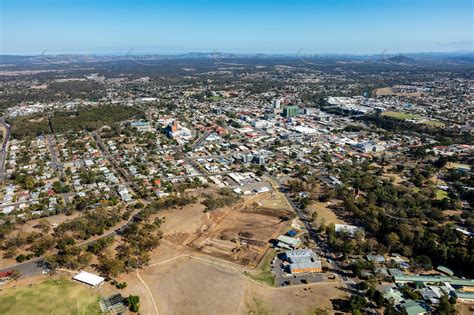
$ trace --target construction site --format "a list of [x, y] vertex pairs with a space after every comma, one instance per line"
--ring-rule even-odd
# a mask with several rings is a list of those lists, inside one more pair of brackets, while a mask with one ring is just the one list
[[[187, 221], [187, 231], [178, 229], [170, 220], [174, 220], [176, 213], [173, 218], [169, 217], [163, 227], [165, 238], [173, 243], [185, 246], [209, 255], [234, 262], [250, 268], [256, 267], [271, 244], [270, 241], [276, 238], [291, 221], [292, 216], [291, 212], [285, 209], [275, 209], [264, 207], [258, 199], [271, 198], [270, 194], [246, 197], [243, 201], [235, 206], [221, 209], [205, 213], [196, 205], [179, 214], [180, 217], [195, 214]], [[189, 229], [189, 223], [194, 227], [193, 231]], [[167, 229], [171, 224], [172, 230]]]

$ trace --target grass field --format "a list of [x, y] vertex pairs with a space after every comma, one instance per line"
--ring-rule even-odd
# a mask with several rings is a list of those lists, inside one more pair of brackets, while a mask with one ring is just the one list
[[58, 280], [49, 280], [26, 287], [18, 288], [10, 288], [3, 291], [0, 295], [0, 314], [8, 314], [25, 315], [35, 314], [64, 315], [69, 314], [74, 315], [88, 315], [101, 314], [99, 304], [99, 295], [91, 289], [68, 280], [62, 279]]
[[448, 198], [448, 193], [446, 191], [439, 189], [436, 192], [436, 199], [441, 200], [445, 198]]
[[439, 121], [435, 120], [425, 120], [427, 121], [422, 121], [421, 124], [423, 124], [434, 127], [441, 127], [439, 128], [445, 127], [445, 124]]
[[394, 111], [385, 111], [387, 112], [383, 112], [382, 115], [383, 116], [399, 119], [419, 119], [423, 118], [421, 116], [407, 113]]
[[433, 127], [443, 127], [446, 125], [445, 124], [439, 121], [431, 119], [427, 119], [421, 116], [413, 114], [403, 112], [395, 111], [387, 111], [382, 113], [382, 116], [389, 117], [397, 119], [406, 120], [414, 120], [418, 121], [418, 123]]

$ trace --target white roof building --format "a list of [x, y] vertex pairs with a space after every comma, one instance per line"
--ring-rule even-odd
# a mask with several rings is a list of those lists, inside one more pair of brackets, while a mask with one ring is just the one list
[[83, 271], [81, 271], [78, 275], [74, 276], [73, 279], [82, 283], [84, 283], [94, 287], [98, 287], [99, 286], [104, 282], [105, 278]]

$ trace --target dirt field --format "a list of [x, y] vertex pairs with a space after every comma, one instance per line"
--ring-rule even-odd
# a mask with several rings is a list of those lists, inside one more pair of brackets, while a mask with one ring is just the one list
[[387, 87], [383, 88], [380, 88], [375, 90], [375, 92], [376, 96], [393, 95], [394, 93], [392, 89], [393, 88]]
[[339, 219], [327, 203], [317, 202], [309, 206], [309, 210], [311, 214], [315, 211], [317, 212], [317, 222], [319, 225], [324, 218], [324, 220], [326, 225], [332, 223], [345, 224], [344, 220]]
[[269, 245], [269, 241], [277, 237], [289, 222], [291, 214], [287, 211], [259, 207], [260, 200], [264, 200], [262, 196], [245, 197], [243, 202], [232, 208], [226, 208], [204, 213], [204, 206], [198, 204], [187, 206], [180, 210], [168, 210], [161, 213], [165, 218], [165, 222], [162, 226], [163, 234], [165, 239], [177, 245], [181, 245], [216, 257], [239, 263], [245, 266], [256, 267]]
[[466, 315], [473, 314], [474, 310], [474, 304], [458, 304], [456, 308], [458, 310], [459, 314], [460, 315]]
[[[149, 267], [139, 273], [141, 277], [149, 288], [153, 296], [160, 314], [297, 314], [307, 314], [316, 307], [332, 309], [330, 299], [344, 298], [344, 293], [338, 289], [339, 283], [324, 283], [306, 286], [279, 288], [272, 288], [253, 281], [237, 271], [189, 257], [181, 257], [171, 261]], [[147, 314], [154, 314], [148, 310], [143, 306], [142, 313]]]

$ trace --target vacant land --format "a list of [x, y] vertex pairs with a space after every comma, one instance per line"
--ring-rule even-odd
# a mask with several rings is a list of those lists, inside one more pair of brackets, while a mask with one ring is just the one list
[[285, 197], [281, 192], [275, 191], [275, 192], [263, 194], [256, 196], [256, 198], [261, 205], [266, 208], [273, 209], [291, 209], [291, 207]]
[[446, 191], [439, 189], [437, 189], [436, 192], [436, 198], [437, 200], [441, 200], [445, 198], [448, 198], [448, 193]]
[[244, 197], [243, 201], [232, 207], [228, 207], [204, 213], [204, 207], [200, 204], [189, 205], [179, 210], [167, 210], [160, 213], [165, 219], [162, 229], [165, 240], [212, 256], [224, 259], [254, 268], [258, 265], [265, 252], [270, 245], [269, 241], [277, 237], [290, 221], [291, 215], [290, 211], [262, 207], [264, 201], [268, 196], [252, 196]]
[[394, 93], [391, 87], [386, 87], [384, 88], [379, 88], [375, 90], [375, 94], [378, 96], [391, 95], [395, 94]]
[[[332, 309], [331, 300], [344, 298], [344, 293], [339, 288], [340, 282], [313, 284], [315, 285], [279, 288], [273, 288], [253, 281], [239, 272], [216, 264], [207, 263], [194, 258], [182, 257], [163, 264], [149, 267], [140, 272], [141, 277], [150, 289], [156, 302], [160, 314], [297, 314], [308, 314], [316, 307]], [[152, 314], [148, 310], [142, 309], [143, 313]]]
[[97, 292], [89, 288], [65, 279], [47, 280], [37, 284], [33, 284], [27, 287], [5, 289], [0, 295], [0, 314], [15, 314], [20, 315], [25, 314], [56, 314], [60, 315], [71, 314], [82, 314], [86, 315], [95, 314], [100, 314], [99, 302], [99, 296]]
[[345, 224], [345, 222], [337, 217], [337, 216], [334, 212], [330, 207], [335, 205], [341, 202], [335, 201], [331, 205], [327, 203], [317, 202], [316, 201], [313, 205], [312, 203], [308, 208], [310, 215], [312, 215], [315, 211], [317, 214], [317, 223], [319, 224], [324, 220], [325, 224], [337, 223], [338, 224]]
[[271, 264], [272, 260], [276, 255], [276, 251], [273, 249], [269, 249], [261, 261], [260, 266], [259, 264], [258, 270], [249, 274], [250, 277], [255, 280], [268, 284], [269, 286], [273, 286], [275, 282], [275, 277], [273, 273], [271, 271]]

